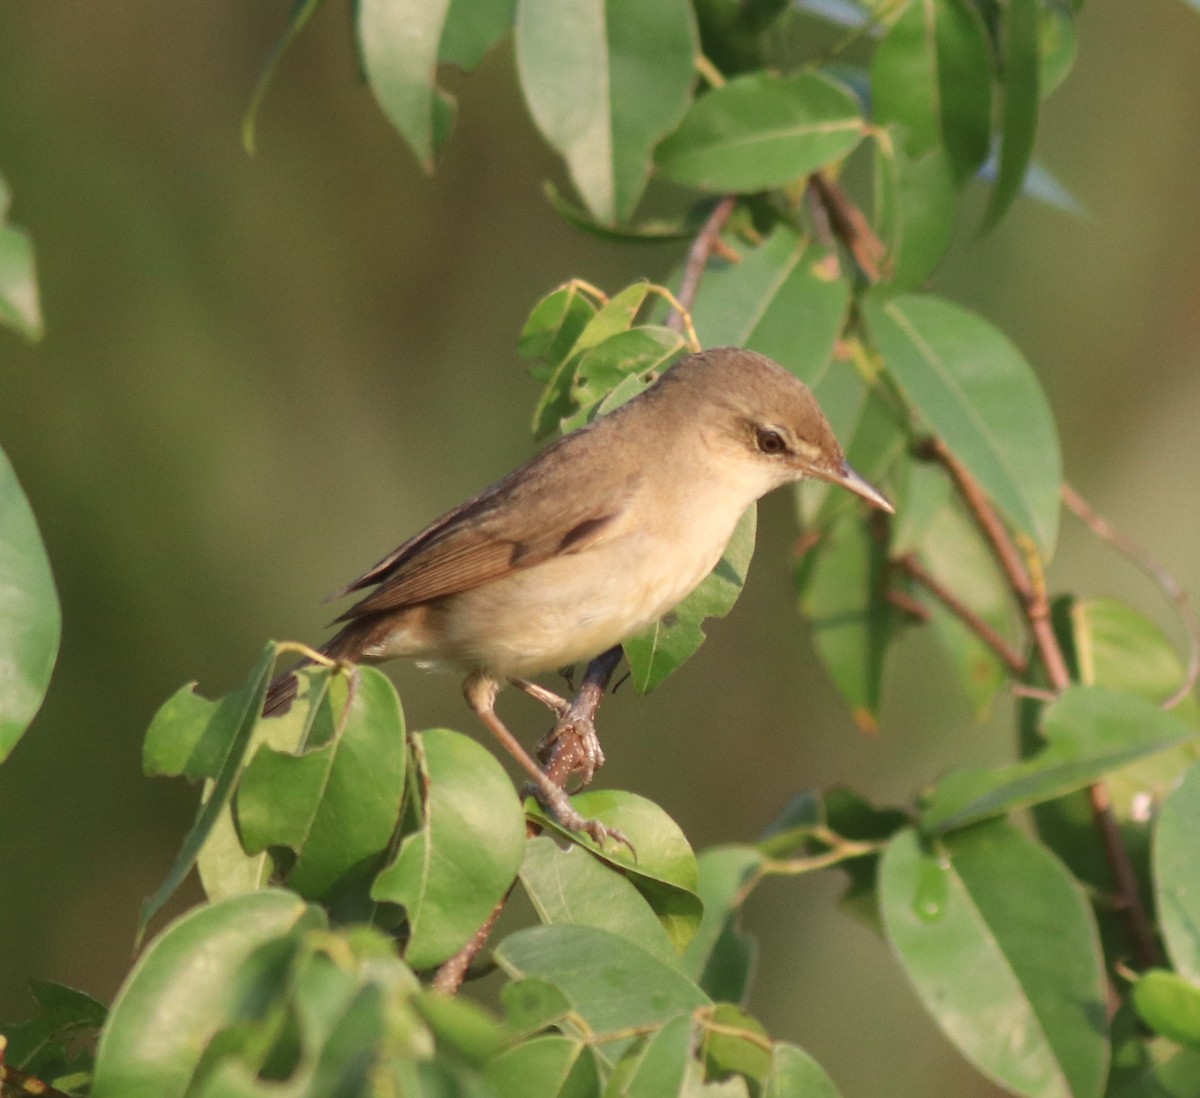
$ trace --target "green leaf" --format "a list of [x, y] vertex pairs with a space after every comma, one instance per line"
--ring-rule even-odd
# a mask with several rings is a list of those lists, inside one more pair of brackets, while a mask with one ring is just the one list
[[436, 87], [436, 70], [443, 31], [451, 0], [360, 0], [357, 6], [357, 34], [366, 80], [388, 119], [408, 143], [424, 170], [431, 172], [435, 155], [449, 133], [453, 118], [453, 103]]
[[270, 641], [242, 689], [215, 703], [188, 696], [192, 689], [186, 686], [160, 709], [147, 733], [144, 751], [144, 768], [148, 774], [181, 773], [193, 780], [204, 777], [212, 780], [203, 804], [166, 878], [155, 894], [143, 903], [139, 918], [139, 935], [184, 880], [228, 806], [262, 708], [277, 650], [275, 643]]
[[588, 836], [566, 831], [531, 799], [527, 803], [527, 815], [542, 825], [579, 844], [621, 871], [646, 899], [666, 930], [676, 951], [682, 953], [701, 922], [701, 904], [697, 895], [698, 873], [695, 856], [682, 830], [657, 804], [635, 794], [616, 790], [593, 790], [572, 797], [573, 806], [586, 818], [593, 818], [624, 833], [637, 851], [636, 860], [622, 844], [609, 843], [602, 849]]
[[761, 851], [751, 846], [730, 844], [707, 849], [698, 856], [699, 881], [697, 891], [703, 904], [703, 918], [684, 955], [682, 969], [714, 998], [738, 1002], [742, 996], [725, 993], [745, 989], [754, 952], [753, 940], [741, 933], [737, 927], [742, 903], [760, 877], [766, 859]]
[[650, 692], [697, 651], [706, 637], [701, 623], [708, 618], [722, 618], [729, 613], [742, 589], [754, 546], [756, 527], [756, 507], [750, 506], [740, 519], [721, 559], [713, 571], [672, 611], [646, 630], [624, 641], [623, 646], [632, 672], [635, 691], [641, 694]]
[[517, 0], [451, 0], [445, 20], [439, 47], [439, 62], [446, 64], [452, 64], [469, 71], [475, 68], [487, 52], [512, 25]]
[[1195, 740], [1198, 734], [1166, 712], [1136, 696], [1099, 687], [1073, 685], [1043, 712], [1042, 731], [1047, 745], [1035, 756], [1019, 763], [989, 769], [967, 768], [947, 774], [924, 801], [922, 828], [935, 834], [1063, 795], [1090, 784], [1106, 774], [1144, 756]]
[[812, 623], [814, 647], [859, 726], [870, 731], [875, 728], [882, 689], [883, 664], [891, 631], [892, 612], [885, 596], [886, 545], [873, 535], [869, 526], [856, 511], [846, 511], [826, 527], [816, 548], [810, 551], [802, 579], [801, 606]]
[[107, 1012], [105, 1006], [86, 993], [63, 985], [30, 978], [29, 986], [39, 1010], [35, 1016], [21, 1023], [0, 1024], [0, 1031], [7, 1041], [4, 1051], [4, 1063], [31, 1074], [43, 1077], [62, 1063], [63, 1042], [85, 1029], [98, 1029], [104, 1024]]
[[881, 907], [888, 937], [919, 997], [950, 1040], [984, 1074], [1012, 1092], [1032, 1098], [1098, 1098], [1103, 1089], [1108, 1057], [1105, 978], [1097, 933], [1089, 902], [1078, 884], [1046, 849], [1007, 823], [997, 821], [954, 834], [936, 851], [922, 851], [917, 833], [904, 830], [887, 847], [880, 868]]
[[824, 1070], [811, 1056], [796, 1046], [780, 1042], [775, 1045], [771, 1071], [767, 1079], [764, 1098], [840, 1098], [840, 1093]]
[[580, 845], [572, 844], [562, 850], [550, 838], [542, 836], [527, 843], [520, 879], [541, 921], [548, 925], [575, 925], [592, 926], [607, 930], [637, 944], [667, 964], [678, 965], [679, 960], [672, 943], [654, 911], [632, 883], [613, 867], [605, 864]]
[[630, 220], [648, 180], [654, 146], [677, 125], [690, 103], [697, 43], [693, 13], [687, 0], [662, 0], [650, 5], [638, 0], [593, 0], [566, 6], [556, 0], [519, 0], [516, 19], [516, 55], [522, 91], [534, 121], [549, 144], [564, 157], [578, 193], [598, 222], [611, 225]]
[[[10, 194], [2, 177], [0, 177], [0, 324], [7, 325], [32, 343], [41, 340], [43, 333], [43, 323], [40, 305], [32, 240], [26, 231], [8, 224], [7, 217], [10, 201]], [[0, 462], [7, 464], [1, 453]]]
[[[595, 1037], [638, 1027], [660, 1025], [673, 1017], [710, 1004], [707, 996], [680, 972], [634, 944], [604, 930], [591, 927], [562, 925], [530, 928], [507, 937], [497, 948], [494, 957], [511, 980], [534, 978], [558, 988]], [[595, 1046], [602, 1057], [616, 1061], [627, 1046], [627, 1041], [609, 1041]]]
[[884, 270], [884, 281], [894, 290], [918, 289], [927, 282], [950, 247], [958, 208], [958, 190], [953, 163], [945, 148], [938, 146], [919, 156], [911, 156], [904, 149], [895, 130], [890, 130], [878, 136], [874, 161], [878, 233], [887, 245], [889, 261]]
[[1045, 558], [1053, 556], [1060, 507], [1061, 461], [1052, 413], [1036, 377], [1026, 360], [1001, 332], [981, 318], [949, 302], [930, 295], [901, 295], [889, 299], [872, 293], [864, 303], [870, 332], [889, 372], [915, 406], [920, 417], [939, 435], [1016, 527], [1033, 538]]
[[[241, 895], [213, 905], [199, 906], [170, 925], [149, 947], [131, 971], [117, 997], [99, 1041], [92, 1098], [183, 1098], [210, 1040], [233, 1020], [245, 994], [246, 961], [267, 942], [324, 924], [324, 915], [295, 896], [282, 891], [264, 891]], [[271, 994], [274, 990], [264, 983], [262, 993]]]
[[605, 1094], [614, 1098], [659, 1098], [665, 1095], [685, 1095], [685, 1080], [693, 1061], [692, 1046], [694, 1025], [691, 1016], [681, 1015], [670, 1020], [659, 1029], [631, 1047], [615, 1068]]
[[1173, 1041], [1160, 1037], [1145, 1038], [1135, 1012], [1130, 1004], [1126, 1003], [1119, 1007], [1112, 1021], [1113, 1045], [1112, 1067], [1105, 1098], [1200, 1098], [1200, 1050], [1182, 1047]]
[[1146, 972], [1134, 985], [1132, 991], [1132, 1002], [1141, 1020], [1154, 1031], [1179, 1043], [1195, 1048], [1200, 1048], [1200, 987], [1173, 972], [1162, 969], [1153, 969]]
[[816, 385], [825, 372], [847, 317], [850, 295], [836, 252], [816, 245], [784, 224], [777, 224], [761, 246], [741, 251], [739, 262], [714, 259], [700, 284], [692, 315], [702, 347], [738, 346], [757, 351], [775, 360], [809, 385]]
[[48, 686], [58, 650], [61, 628], [61, 612], [51, 570], [33, 513], [6, 455], [0, 450], [0, 683], [0, 763], [8, 756], [39, 709]]
[[706, 1075], [710, 1078], [720, 1079], [735, 1072], [760, 1085], [764, 1082], [772, 1067], [773, 1054], [767, 1047], [767, 1034], [762, 1025], [737, 1006], [730, 1003], [718, 1003], [708, 1020], [704, 1033], [703, 1053], [706, 1064]]
[[1169, 956], [1180, 973], [1195, 983], [1200, 983], [1200, 863], [1196, 856], [1196, 840], [1200, 830], [1200, 762], [1187, 772], [1182, 782], [1163, 805], [1155, 834], [1153, 850], [1153, 869], [1159, 920]]
[[903, 151], [914, 160], [941, 147], [946, 149], [959, 185], [972, 176], [989, 154], [991, 105], [991, 61], [985, 28], [977, 11], [962, 0], [925, 0], [907, 6], [875, 50], [871, 68], [871, 89], [876, 123], [883, 125], [896, 124], [904, 128]]
[[404, 838], [395, 861], [379, 875], [372, 890], [372, 898], [405, 905], [410, 931], [405, 957], [412, 968], [426, 969], [448, 958], [467, 942], [507, 891], [520, 868], [525, 843], [524, 820], [512, 784], [498, 761], [484, 748], [460, 733], [437, 728], [414, 737], [422, 766], [425, 794], [422, 829]]
[[713, 191], [750, 192], [782, 187], [847, 155], [862, 138], [865, 126], [854, 97], [837, 83], [808, 73], [785, 77], [756, 73], [734, 79], [699, 98], [675, 131], [655, 151], [658, 173], [668, 180]]
[[293, 5], [286, 29], [272, 50], [255, 86], [242, 121], [242, 146], [248, 154], [253, 155], [256, 150], [256, 133], [257, 115], [276, 70], [284, 55], [321, 5], [324, 0], [293, 0]]
[[599, 1079], [594, 1059], [584, 1041], [557, 1035], [546, 1035], [514, 1045], [488, 1064], [484, 1079], [498, 1098], [529, 1098], [532, 1094], [542, 1098], [589, 1098], [599, 1093]]
[[1051, 3], [1043, 6], [1040, 13], [1039, 36], [1040, 69], [1039, 80], [1039, 92], [1044, 101], [1066, 78], [1074, 66], [1078, 48], [1078, 34], [1075, 24], [1075, 15], [1067, 4]]
[[536, 364], [529, 369], [537, 379], [544, 380], [563, 362], [588, 323], [597, 314], [597, 308], [576, 283], [572, 282], [559, 288], [539, 301], [530, 315], [519, 337], [518, 354]]
[[984, 218], [984, 229], [993, 227], [1004, 215], [1021, 189], [1032, 155], [1036, 134], [1040, 96], [1039, 19], [1039, 0], [1010, 0], [1001, 9], [1003, 20], [1002, 32], [1003, 48], [1002, 76], [1003, 96], [1001, 115], [999, 160], [996, 179]]
[[237, 796], [237, 817], [247, 852], [253, 854], [272, 846], [287, 846], [296, 852], [296, 861], [287, 875], [287, 885], [307, 899], [327, 898], [352, 880], [360, 880], [387, 847], [398, 822], [404, 785], [407, 754], [404, 722], [398, 697], [390, 681], [374, 668], [360, 668], [353, 688], [339, 675], [332, 684], [337, 700], [324, 700], [336, 716], [333, 738], [298, 753], [279, 752], [266, 744], [259, 748], [243, 773]]

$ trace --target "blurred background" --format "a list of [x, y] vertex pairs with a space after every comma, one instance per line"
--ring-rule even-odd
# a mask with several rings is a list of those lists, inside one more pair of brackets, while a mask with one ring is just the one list
[[[241, 682], [267, 637], [316, 640], [331, 612], [318, 601], [439, 514], [532, 452], [527, 425], [536, 391], [515, 352], [516, 333], [537, 298], [571, 275], [614, 291], [637, 276], [666, 277], [678, 247], [613, 247], [564, 226], [541, 197], [540, 180], [563, 177], [522, 108], [507, 48], [496, 50], [472, 77], [451, 81], [460, 103], [458, 127], [433, 179], [422, 175], [357, 78], [346, 4], [326, 4], [284, 61], [260, 114], [258, 156], [242, 153], [239, 121], [263, 62], [284, 26], [291, 2], [177, 4], [7, 0], [0, 7], [0, 168], [15, 197], [12, 219], [34, 235], [48, 336], [35, 348], [0, 330], [0, 437], [39, 518], [64, 604], [63, 649], [44, 710], [0, 775], [0, 1020], [29, 1014], [28, 975], [68, 982], [109, 1001], [131, 961], [137, 906], [160, 882], [194, 813], [196, 790], [140, 775], [141, 736], [158, 705], [185, 681], [214, 697]], [[1068, 476], [1106, 515], [1160, 558], [1187, 587], [1200, 592], [1200, 201], [1200, 16], [1179, 0], [1086, 6], [1077, 69], [1047, 106], [1038, 155], [1088, 209], [1077, 218], [1023, 201], [995, 235], [975, 241], [970, 224], [935, 286], [1002, 326], [1038, 368], [1058, 417]], [[698, 846], [754, 838], [798, 789], [849, 783], [882, 802], [904, 802], [930, 774], [1008, 752], [1006, 720], [976, 726], [930, 646], [914, 637], [893, 654], [881, 734], [867, 739], [854, 728], [816, 663], [789, 590], [792, 503], [781, 493], [762, 507], [757, 557], [743, 600], [689, 666], [648, 699], [623, 689], [604, 709], [605, 785], [633, 789], [662, 803]], [[750, 1006], [774, 1034], [807, 1047], [850, 1097], [994, 1094], [940, 1037], [875, 935], [836, 910], [841, 878], [830, 875], [766, 885], [747, 912], [767, 958]], [[1087, 594], [1123, 594], [1171, 627], [1154, 590], [1068, 520], [1052, 580]], [[411, 724], [473, 728], [454, 679], [395, 671]], [[546, 730], [544, 713], [507, 694], [501, 705], [529, 743]]]

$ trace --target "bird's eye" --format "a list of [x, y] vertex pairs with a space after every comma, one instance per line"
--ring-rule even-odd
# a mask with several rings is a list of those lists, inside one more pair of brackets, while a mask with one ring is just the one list
[[764, 428], [758, 428], [756, 438], [757, 445], [762, 454], [773, 455], [784, 453], [787, 449], [787, 444], [781, 435], [772, 429]]

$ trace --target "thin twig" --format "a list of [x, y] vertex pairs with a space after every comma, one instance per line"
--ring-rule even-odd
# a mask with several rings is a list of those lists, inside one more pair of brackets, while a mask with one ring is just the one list
[[[591, 661], [576, 696], [557, 724], [560, 728], [576, 721], [593, 722], [611, 677], [624, 654], [621, 646], [616, 646]], [[506, 894], [466, 945], [439, 967], [432, 984], [435, 989], [453, 996], [461, 985], [470, 966], [484, 949], [507, 903], [510, 894]], [[563, 789], [573, 773], [584, 765], [586, 755], [580, 735], [563, 734], [556, 737], [544, 770], [553, 783]], [[531, 822], [527, 824], [527, 837], [533, 837], [540, 833], [541, 827]]]
[[726, 196], [717, 203], [690, 247], [685, 263], [678, 297], [681, 308], [672, 310], [666, 321], [666, 326], [681, 334], [685, 329], [684, 314], [690, 312], [694, 305], [700, 283], [710, 256], [717, 247], [723, 230], [737, 203], [737, 196]]
[[[1070, 685], [1070, 673], [1050, 620], [1048, 600], [1036, 556], [1031, 553], [1031, 563], [1036, 566], [1036, 573], [1031, 573], [1016, 544], [977, 481], [940, 440], [932, 440], [927, 451], [945, 466], [954, 480], [967, 506], [995, 555], [1022, 609], [1043, 666], [1055, 694], [1060, 693]], [[1115, 907], [1121, 916], [1135, 956], [1141, 965], [1148, 967], [1160, 962], [1161, 954], [1150, 918], [1144, 904], [1130, 857], [1114, 815], [1106, 783], [1098, 782], [1089, 787], [1089, 798], [1094, 820], [1112, 876], [1115, 892]]]
[[1003, 636], [925, 569], [913, 554], [909, 553], [895, 560], [894, 565], [925, 588], [986, 645], [996, 654], [1014, 676], [1022, 677], [1027, 669], [1027, 660], [1011, 648]]
[[1200, 628], [1186, 592], [1169, 572], [1158, 563], [1147, 551], [1118, 532], [1068, 483], [1063, 483], [1062, 495], [1065, 505], [1100, 538], [1106, 541], [1138, 568], [1157, 586], [1174, 606], [1189, 638], [1189, 654], [1185, 679], [1178, 689], [1161, 704], [1164, 709], [1172, 709], [1191, 693], [1200, 677]]
[[830, 227], [851, 252], [857, 264], [869, 281], [878, 283], [883, 273], [882, 268], [888, 251], [876, 234], [865, 216], [838, 185], [823, 172], [816, 172], [809, 178], [812, 189], [829, 218]]

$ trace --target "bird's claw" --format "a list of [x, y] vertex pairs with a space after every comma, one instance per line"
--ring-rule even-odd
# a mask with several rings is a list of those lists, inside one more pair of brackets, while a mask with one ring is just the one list
[[636, 863], [637, 857], [636, 848], [625, 834], [618, 829], [609, 827], [597, 819], [587, 819], [576, 810], [563, 789], [549, 782], [545, 785], [530, 785], [527, 789], [538, 801], [550, 817], [566, 830], [587, 835], [603, 850], [608, 839], [626, 847]]

